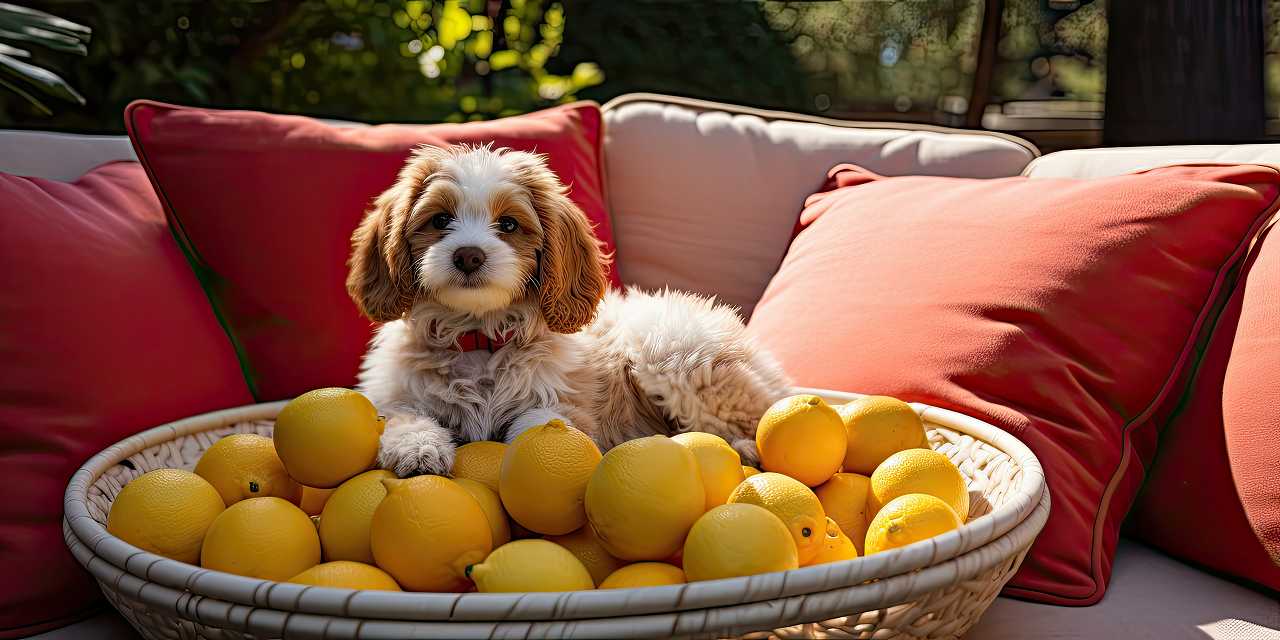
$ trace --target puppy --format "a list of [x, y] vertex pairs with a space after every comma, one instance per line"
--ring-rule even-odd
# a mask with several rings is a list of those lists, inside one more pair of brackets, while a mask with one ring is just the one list
[[675, 292], [607, 291], [607, 260], [586, 216], [566, 195], [566, 189], [540, 155], [485, 146], [423, 147], [410, 157], [394, 185], [378, 197], [353, 235], [347, 289], [362, 312], [380, 325], [363, 362], [358, 387], [389, 418], [381, 442], [379, 464], [401, 476], [449, 473], [458, 444], [481, 440], [511, 441], [526, 429], [559, 418], [591, 435], [603, 450], [635, 437], [692, 430], [716, 433], [734, 445], [747, 464], [755, 464], [754, 430], [759, 417], [774, 401], [790, 392], [790, 384], [774, 359], [747, 338], [735, 310], [698, 296]]

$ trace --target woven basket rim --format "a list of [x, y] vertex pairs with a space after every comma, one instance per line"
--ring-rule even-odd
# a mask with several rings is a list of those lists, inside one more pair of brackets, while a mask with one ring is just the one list
[[[1050, 510], [1050, 492], [1044, 491], [1031, 514], [1006, 534], [982, 546], [914, 573], [902, 574], [872, 583], [841, 587], [817, 593], [800, 594], [768, 602], [744, 602], [700, 609], [685, 609], [644, 614], [626, 610], [612, 616], [529, 621], [516, 619], [442, 620], [381, 619], [376, 622], [379, 636], [474, 638], [513, 637], [618, 638], [677, 637], [706, 634], [729, 635], [792, 624], [798, 610], [805, 618], [827, 619], [858, 611], [882, 609], [915, 599], [937, 588], [935, 584], [948, 584], [980, 574], [1018, 554], [1030, 546], [1047, 521]], [[150, 582], [126, 572], [97, 556], [75, 536], [65, 518], [62, 527], [70, 551], [98, 581], [162, 611], [177, 608], [187, 619], [267, 636], [281, 635], [286, 628], [304, 634], [311, 630], [331, 631], [333, 625], [354, 623], [349, 611], [301, 612], [267, 609], [191, 593]]]
[[[199, 415], [150, 429], [114, 444], [90, 459], [71, 477], [64, 499], [64, 515], [72, 536], [96, 557], [134, 577], [164, 586], [238, 604], [292, 612], [390, 620], [449, 621], [541, 620], [552, 610], [554, 619], [602, 618], [742, 605], [841, 588], [854, 588], [869, 580], [883, 580], [929, 567], [987, 545], [1007, 534], [1031, 515], [1047, 497], [1043, 469], [1031, 450], [1007, 432], [978, 419], [930, 405], [912, 403], [923, 419], [984, 441], [1009, 456], [1022, 470], [1022, 483], [1003, 505], [956, 530], [919, 543], [857, 559], [768, 574], [661, 587], [600, 591], [512, 594], [455, 594], [361, 591], [273, 582], [208, 570], [146, 552], [111, 535], [88, 513], [87, 491], [106, 470], [139, 451], [182, 436], [240, 422], [274, 418], [287, 400], [233, 408]], [[858, 398], [860, 394], [814, 389], [796, 389], [842, 403]], [[929, 587], [937, 589], [958, 578], [953, 576]]]

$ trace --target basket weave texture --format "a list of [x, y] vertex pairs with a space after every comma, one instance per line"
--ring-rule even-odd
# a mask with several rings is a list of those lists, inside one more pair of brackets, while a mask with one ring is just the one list
[[[979, 619], [1020, 564], [1048, 516], [1049, 498], [1040, 464], [1021, 442], [989, 424], [943, 409], [915, 404], [925, 421], [931, 446], [955, 462], [970, 484], [970, 520], [958, 530], [913, 545], [859, 559], [748, 577], [645, 589], [523, 594], [436, 594], [357, 591], [263, 581], [204, 569], [144, 552], [106, 533], [105, 524], [112, 500], [129, 480], [158, 468], [192, 469], [202, 453], [218, 439], [233, 433], [271, 434], [272, 420], [284, 403], [269, 403], [216, 412], [157, 427], [116, 444], [89, 460], [72, 478], [65, 497], [64, 535], [70, 551], [94, 575], [107, 599], [145, 638], [355, 638], [730, 637], [761, 638], [935, 639], [960, 637]], [[815, 390], [835, 404], [853, 399], [852, 394]]]

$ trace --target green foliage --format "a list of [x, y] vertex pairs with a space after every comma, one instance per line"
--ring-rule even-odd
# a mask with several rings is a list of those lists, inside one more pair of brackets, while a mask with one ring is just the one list
[[1065, 98], [1088, 101], [1101, 101], [1105, 90], [1106, 49], [1108, 34], [1106, 15], [1106, 0], [1083, 1], [1078, 8], [1067, 10], [1050, 8], [1048, 0], [1005, 0], [1002, 34], [997, 47], [998, 61], [993, 80], [994, 95], [1001, 100]]
[[288, 0], [248, 2], [243, 0], [154, 1], [143, 12], [132, 2], [65, 2], [49, 2], [93, 26], [99, 35], [89, 47], [87, 60], [63, 68], [86, 92], [89, 105], [40, 120], [21, 104], [0, 101], [0, 125], [18, 122], [51, 128], [120, 131], [122, 106], [139, 97], [188, 104], [246, 108], [375, 121], [437, 122], [487, 118], [532, 110], [575, 99], [580, 90], [603, 81], [601, 69], [586, 60], [558, 74], [546, 70], [564, 40], [565, 18], [560, 3], [547, 0]]
[[52, 51], [82, 55], [87, 54], [86, 45], [90, 38], [89, 28], [41, 11], [0, 2], [0, 87], [5, 88], [43, 114], [52, 115], [52, 110], [33, 94], [33, 90], [58, 99], [83, 105], [85, 99], [60, 76], [48, 70], [21, 60], [31, 58], [30, 50], [21, 47], [35, 45]]

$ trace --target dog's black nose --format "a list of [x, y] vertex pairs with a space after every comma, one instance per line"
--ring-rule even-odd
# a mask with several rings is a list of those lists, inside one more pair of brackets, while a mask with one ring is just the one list
[[453, 255], [453, 264], [457, 269], [465, 274], [470, 274], [476, 271], [484, 264], [486, 258], [485, 254], [480, 248], [468, 246], [457, 249]]

